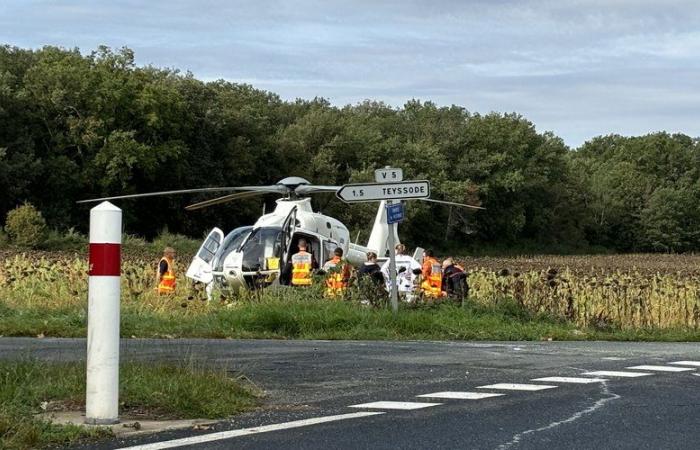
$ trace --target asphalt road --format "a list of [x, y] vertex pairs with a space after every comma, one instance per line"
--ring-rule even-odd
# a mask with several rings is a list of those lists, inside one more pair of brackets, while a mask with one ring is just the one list
[[[267, 392], [264, 408], [224, 422], [211, 431], [186, 430], [106, 443], [101, 448], [119, 448], [192, 437], [196, 440], [213, 432], [227, 433], [219, 439], [177, 448], [244, 449], [297, 448], [302, 449], [370, 448], [375, 449], [444, 449], [463, 448], [488, 449], [599, 449], [604, 448], [647, 449], [699, 448], [700, 436], [700, 368], [686, 361], [700, 362], [700, 344], [691, 343], [528, 342], [508, 343], [208, 340], [123, 340], [122, 359], [155, 361], [193, 359], [228, 368], [232, 372], [244, 374]], [[32, 357], [49, 360], [83, 360], [85, 352], [85, 340], [1, 338], [0, 358]], [[496, 393], [504, 395], [475, 399], [451, 399], [416, 396], [441, 392]], [[379, 401], [420, 403], [420, 410], [395, 410], [389, 405], [351, 407]], [[535, 381], [531, 379], [552, 376], [607, 380], [582, 384], [559, 381]], [[535, 391], [505, 390], [497, 382], [555, 387]], [[583, 374], [600, 370], [650, 374], [632, 378]], [[319, 423], [291, 428], [306, 418]], [[647, 369], [626, 369], [638, 365], [661, 366]], [[679, 372], [664, 371], [684, 367], [694, 370]]]

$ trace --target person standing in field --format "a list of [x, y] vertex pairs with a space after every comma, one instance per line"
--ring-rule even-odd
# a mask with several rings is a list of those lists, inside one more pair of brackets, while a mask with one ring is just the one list
[[469, 293], [468, 275], [463, 267], [455, 263], [452, 257], [448, 257], [443, 261], [442, 268], [442, 286], [450, 297], [462, 300], [468, 297]]
[[421, 289], [424, 295], [428, 297], [438, 298], [443, 296], [442, 275], [442, 269], [441, 265], [435, 257], [432, 250], [429, 249], [425, 251], [423, 260], [421, 278]]
[[166, 247], [163, 252], [163, 256], [158, 264], [157, 273], [157, 281], [158, 283], [157, 288], [158, 294], [163, 295], [163, 294], [168, 295], [173, 294], [176, 286], [176, 278], [174, 264], [176, 253], [173, 247]]
[[377, 254], [371, 251], [366, 253], [367, 261], [357, 270], [358, 279], [368, 276], [372, 281], [374, 283], [380, 286], [385, 284], [384, 277], [381, 271], [381, 267], [377, 264]]
[[295, 287], [304, 287], [312, 285], [312, 279], [313, 259], [311, 253], [307, 252], [308, 245], [306, 239], [299, 239], [298, 246], [299, 251], [293, 255], [291, 259], [292, 267], [291, 285]]
[[343, 248], [337, 247], [334, 251], [334, 256], [324, 264], [323, 269], [326, 273], [326, 295], [329, 297], [338, 297], [343, 296], [347, 288], [351, 274], [351, 267], [349, 263], [343, 259]]

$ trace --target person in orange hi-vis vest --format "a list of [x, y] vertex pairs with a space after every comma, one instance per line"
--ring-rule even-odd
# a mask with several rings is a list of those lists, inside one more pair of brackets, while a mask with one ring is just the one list
[[327, 274], [326, 283], [326, 295], [329, 297], [338, 297], [343, 295], [348, 285], [351, 274], [351, 270], [350, 266], [346, 261], [342, 259], [343, 253], [342, 248], [338, 247], [334, 249], [334, 256], [324, 264], [323, 269]]
[[311, 272], [313, 264], [313, 259], [311, 254], [307, 251], [308, 245], [305, 239], [300, 239], [298, 243], [299, 251], [292, 256], [292, 274], [291, 285], [297, 287], [301, 287], [310, 286], [312, 283], [312, 274]]
[[434, 256], [433, 250], [425, 250], [422, 266], [422, 280], [421, 287], [425, 296], [438, 298], [446, 295], [442, 289], [442, 266]]
[[159, 294], [171, 294], [174, 292], [176, 285], [176, 280], [174, 264], [176, 253], [172, 247], [167, 247], [164, 249], [163, 256], [158, 264], [157, 273], [157, 290]]

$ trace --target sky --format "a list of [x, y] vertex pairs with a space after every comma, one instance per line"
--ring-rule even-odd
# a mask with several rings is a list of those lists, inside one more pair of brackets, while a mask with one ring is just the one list
[[517, 112], [533, 122], [539, 132], [550, 131], [564, 139], [569, 146], [576, 147], [592, 137], [606, 134], [639, 135], [662, 130], [700, 136], [700, 0], [541, 0], [319, 1], [151, 0], [0, 0], [0, 43], [29, 49], [50, 45], [79, 49], [86, 54], [103, 44], [115, 48], [126, 46], [134, 50], [137, 64], [181, 69], [205, 81], [220, 79], [248, 84], [277, 93], [284, 99], [324, 97], [335, 105], [355, 104], [369, 98], [399, 107], [411, 99], [431, 101], [441, 106], [459, 105], [474, 113]]

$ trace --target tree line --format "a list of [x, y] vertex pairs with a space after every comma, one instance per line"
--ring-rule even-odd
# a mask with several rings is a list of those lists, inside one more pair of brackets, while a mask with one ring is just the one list
[[[203, 82], [177, 70], [136, 66], [132, 50], [101, 47], [87, 56], [74, 49], [50, 47], [34, 50], [0, 46], [0, 217], [25, 201], [38, 207], [51, 228], [86, 230], [89, 206], [76, 205], [77, 199], [193, 187], [271, 184], [287, 176], [302, 176], [317, 184], [340, 184], [372, 180], [374, 169], [389, 165], [403, 168], [406, 179], [430, 179], [433, 198], [484, 206], [487, 210], [474, 212], [416, 201], [410, 202], [400, 236], [409, 243], [459, 249], [500, 248], [589, 248], [593, 246], [619, 251], [692, 251], [700, 249], [700, 140], [681, 134], [657, 133], [637, 137], [599, 136], [572, 150], [551, 132], [538, 132], [530, 121], [515, 113], [476, 114], [458, 106], [443, 107], [413, 99], [398, 109], [374, 100], [337, 108], [324, 99], [284, 101], [276, 94], [226, 81]], [[265, 202], [269, 211], [275, 196], [244, 200], [189, 213], [182, 207], [208, 197], [200, 195], [122, 200], [126, 232], [152, 237], [162, 229], [197, 236], [215, 225], [228, 229], [255, 221]], [[367, 238], [376, 205], [346, 206], [327, 193], [314, 197], [314, 207], [343, 221], [362, 240]]]

